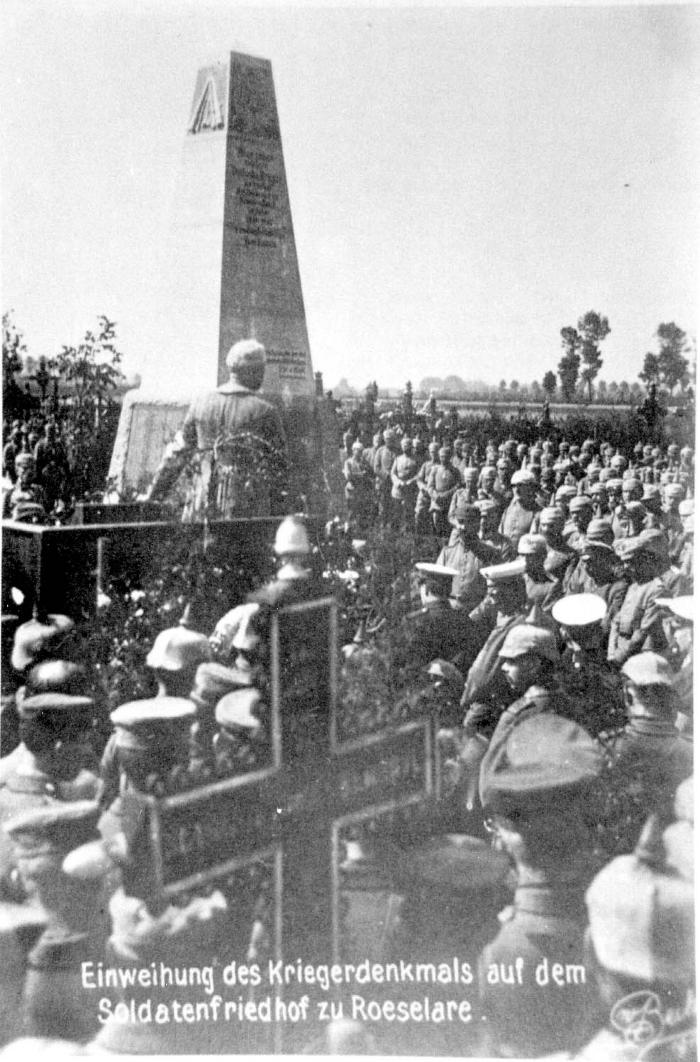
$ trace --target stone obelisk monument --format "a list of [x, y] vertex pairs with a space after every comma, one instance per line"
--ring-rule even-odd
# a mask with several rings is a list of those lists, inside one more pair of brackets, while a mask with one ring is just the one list
[[[145, 388], [126, 395], [109, 476], [118, 493], [130, 487], [142, 491], [152, 477], [167, 443], [182, 423], [187, 406], [194, 392], [209, 390], [229, 377], [224, 361], [233, 342], [246, 337], [257, 338], [267, 349], [267, 366], [261, 392], [291, 415], [298, 434], [301, 423], [319, 423], [319, 407], [311, 358], [270, 60], [233, 52], [227, 61], [200, 69], [197, 75], [173, 207], [172, 232], [164, 253], [158, 321], [159, 347], [144, 370]], [[317, 447], [304, 428], [297, 439], [290, 437], [290, 448], [314, 465], [325, 453], [330, 461], [332, 426], [327, 424]]]
[[168, 358], [168, 377], [177, 383], [184, 374], [185, 394], [191, 391], [193, 360], [196, 364], [199, 387], [212, 387], [228, 378], [224, 360], [233, 341], [253, 336], [266, 346], [269, 361], [262, 392], [285, 395], [314, 395], [314, 383], [271, 66], [268, 60], [233, 52], [227, 62], [200, 69], [196, 79], [174, 204], [171, 236], [165, 249], [161, 282], [161, 332]]

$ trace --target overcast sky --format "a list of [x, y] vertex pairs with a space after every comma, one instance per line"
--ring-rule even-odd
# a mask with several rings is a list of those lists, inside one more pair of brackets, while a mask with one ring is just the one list
[[330, 387], [343, 375], [359, 386], [375, 377], [383, 385], [454, 373], [466, 378], [538, 380], [560, 359], [560, 329], [591, 308], [608, 315], [612, 331], [604, 345], [604, 379], [635, 379], [659, 322], [673, 320], [691, 334], [698, 334], [699, 10], [694, 6], [554, 7], [238, 6], [229, 3], [4, 0], [2, 58], [2, 306], [13, 309], [33, 354], [50, 354], [80, 337], [102, 312], [116, 320], [127, 371], [142, 371], [159, 340], [153, 311], [159, 266], [197, 69], [235, 49], [271, 58], [313, 360]]

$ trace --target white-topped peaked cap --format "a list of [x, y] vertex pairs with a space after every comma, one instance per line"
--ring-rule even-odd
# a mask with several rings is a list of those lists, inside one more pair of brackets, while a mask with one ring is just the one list
[[415, 567], [418, 572], [431, 578], [436, 577], [438, 578], [443, 577], [452, 579], [459, 574], [458, 570], [453, 568], [434, 563], [424, 562], [416, 562]]
[[647, 651], [630, 657], [621, 667], [621, 673], [633, 683], [638, 686], [657, 685], [673, 686], [675, 681], [675, 675], [668, 661], [657, 653]]
[[666, 598], [668, 597], [657, 598], [657, 604], [665, 607], [671, 610], [677, 616], [687, 621], [694, 621], [694, 595], [684, 595], [673, 598]]
[[480, 574], [489, 582], [495, 583], [514, 580], [525, 574], [525, 560], [520, 556], [518, 559], [500, 564], [481, 567]]
[[585, 626], [599, 622], [605, 617], [607, 610], [605, 601], [598, 595], [591, 593], [581, 593], [566, 596], [558, 600], [552, 607], [552, 616], [561, 626], [574, 627]]

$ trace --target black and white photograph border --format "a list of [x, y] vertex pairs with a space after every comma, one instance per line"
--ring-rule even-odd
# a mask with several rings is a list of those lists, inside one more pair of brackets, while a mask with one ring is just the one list
[[7, 0], [2, 8], [2, 276], [3, 280], [2, 681], [0, 716], [0, 1058], [86, 1054], [391, 1056], [671, 1062], [696, 1058], [693, 737], [694, 524], [698, 283], [700, 10], [696, 4], [352, 4]]

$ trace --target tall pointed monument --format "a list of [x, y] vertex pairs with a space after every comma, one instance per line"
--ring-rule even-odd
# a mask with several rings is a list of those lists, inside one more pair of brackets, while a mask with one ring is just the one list
[[286, 395], [314, 395], [314, 381], [270, 60], [232, 52], [228, 63], [205, 67], [198, 72], [185, 139], [182, 167], [175, 200], [172, 235], [165, 261], [163, 322], [168, 334], [168, 356], [176, 376], [183, 370], [189, 389], [193, 357], [198, 362], [198, 377], [206, 387], [227, 380], [225, 357], [233, 342], [244, 337], [258, 338], [267, 348], [268, 362], [262, 393]]
[[318, 394], [311, 358], [270, 60], [232, 52], [228, 62], [201, 68], [197, 74], [173, 206], [171, 236], [164, 250], [157, 320], [158, 345], [144, 369], [144, 387], [126, 394], [109, 473], [112, 499], [147, 488], [168, 442], [182, 425], [189, 401], [195, 392], [210, 390], [229, 377], [224, 360], [233, 342], [251, 336], [264, 344], [268, 356], [261, 394], [279, 406], [286, 427], [292, 464], [292, 493], [320, 512], [331, 494], [342, 496], [342, 477], [338, 464], [337, 426], [332, 406]]

